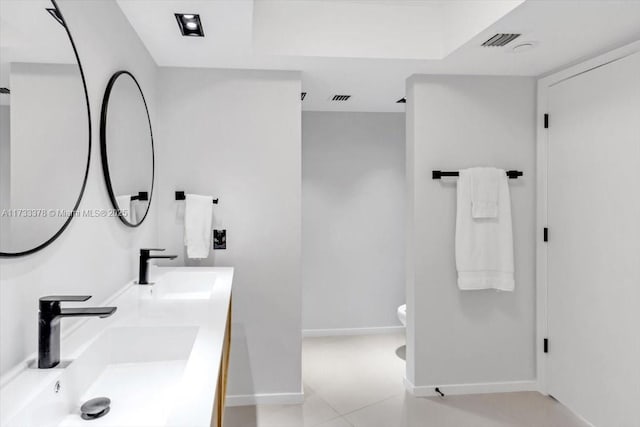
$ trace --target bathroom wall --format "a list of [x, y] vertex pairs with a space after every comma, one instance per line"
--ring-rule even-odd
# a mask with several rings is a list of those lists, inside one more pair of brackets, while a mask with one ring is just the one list
[[[10, 109], [9, 105], [0, 105], [0, 207], [9, 206], [10, 200], [10, 120]], [[0, 215], [0, 230], [6, 230], [9, 222], [9, 217]], [[1, 97], [3, 98], [7, 96], [6, 95]]]
[[[301, 106], [300, 98], [301, 84], [299, 73], [201, 69], [161, 68], [159, 76], [158, 93], [160, 153], [158, 157], [159, 219], [160, 246], [181, 257], [170, 264], [234, 266], [233, 320], [228, 404], [250, 403], [255, 398], [276, 401], [300, 399], [301, 383]], [[185, 260], [184, 237], [184, 201], [174, 201], [175, 190], [218, 197], [220, 203], [213, 208], [214, 228], [227, 229], [227, 249], [212, 251], [206, 260]]]
[[[12, 63], [10, 68], [11, 87], [10, 140], [10, 201], [3, 207], [33, 209], [45, 208], [65, 210], [73, 207], [82, 186], [86, 162], [87, 125], [78, 121], [86, 118], [85, 96], [80, 79], [80, 72], [76, 65], [62, 64]], [[10, 227], [3, 229], [2, 239], [13, 238], [17, 241], [12, 245], [5, 241], [3, 246], [24, 250], [44, 241], [43, 237], [52, 235], [64, 222], [66, 218], [49, 217], [36, 220], [13, 218]], [[46, 172], [56, 170], [51, 164], [51, 159], [56, 159], [59, 153], [64, 153], [65, 170], [51, 175]], [[46, 117], [46, 126], [36, 126], [42, 119]]]
[[[93, 294], [92, 304], [98, 304], [134, 277], [138, 248], [156, 244], [155, 205], [151, 215], [142, 226], [134, 230], [126, 227], [116, 218], [76, 217], [62, 236], [51, 245], [38, 253], [25, 257], [0, 260], [0, 311], [2, 318], [0, 325], [0, 373], [4, 373], [35, 351], [37, 342], [37, 298], [49, 294]], [[120, 69], [128, 69], [136, 75], [144, 91], [150, 106], [152, 121], [156, 124], [154, 95], [156, 72], [156, 65], [115, 2], [109, 1], [82, 2], [69, 0], [59, 0], [58, 3], [67, 21], [79, 52], [87, 81], [92, 115], [92, 149], [91, 166], [86, 190], [80, 209], [111, 209], [100, 164], [99, 139], [100, 108], [105, 87], [111, 74]], [[42, 117], [37, 126], [47, 127], [47, 117]], [[60, 152], [60, 167], [64, 168], [65, 153]], [[63, 328], [70, 323], [63, 322]]]
[[[418, 76], [410, 77], [407, 86], [407, 286], [408, 318], [407, 379], [419, 394], [431, 394], [434, 386], [442, 386], [445, 393], [459, 391], [484, 391], [532, 388], [535, 377], [535, 142], [535, 82], [532, 78], [469, 76]], [[457, 288], [454, 249], [456, 198], [455, 181], [431, 180], [431, 170], [452, 170], [487, 165], [524, 171], [524, 176], [510, 182], [515, 254], [515, 292], [499, 292], [488, 290], [462, 292]], [[461, 387], [444, 387], [447, 385], [465, 385]]]
[[319, 334], [347, 332], [356, 328], [379, 328], [400, 326], [396, 313], [397, 307], [405, 302], [404, 265], [404, 244], [405, 116], [401, 113], [366, 113], [304, 112], [302, 118], [302, 226], [303, 328], [305, 332]]

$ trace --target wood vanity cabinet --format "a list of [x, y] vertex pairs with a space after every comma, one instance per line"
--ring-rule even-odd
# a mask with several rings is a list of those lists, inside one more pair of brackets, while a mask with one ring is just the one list
[[225, 334], [218, 378], [217, 391], [215, 397], [215, 401], [213, 414], [211, 424], [212, 427], [223, 427], [223, 423], [225, 404], [229, 359], [231, 340], [232, 303], [230, 299], [225, 329]]

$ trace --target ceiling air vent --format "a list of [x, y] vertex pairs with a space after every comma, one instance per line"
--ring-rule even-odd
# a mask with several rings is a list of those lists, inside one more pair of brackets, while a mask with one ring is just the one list
[[506, 45], [520, 36], [522, 34], [504, 33], [498, 33], [493, 36], [483, 43], [482, 44], [483, 47], [501, 47]]
[[307, 94], [306, 92], [301, 92], [301, 100], [302, 102], [305, 98]]
[[349, 95], [335, 95], [332, 97], [332, 101], [345, 101], [349, 100], [351, 96]]

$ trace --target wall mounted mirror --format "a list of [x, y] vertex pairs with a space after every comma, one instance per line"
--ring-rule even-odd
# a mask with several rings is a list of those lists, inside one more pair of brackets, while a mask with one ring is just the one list
[[154, 148], [150, 117], [142, 89], [133, 75], [127, 71], [118, 71], [110, 79], [103, 99], [100, 130], [102, 163], [106, 184], [112, 204], [118, 211], [118, 216], [126, 226], [138, 227], [148, 215], [153, 189], [154, 173]]
[[54, 241], [78, 214], [78, 209], [86, 183], [91, 151], [90, 111], [84, 76], [74, 43], [63, 16], [54, 1], [35, 0], [31, 1], [0, 1], [0, 150], [0, 256], [21, 256], [40, 250]]

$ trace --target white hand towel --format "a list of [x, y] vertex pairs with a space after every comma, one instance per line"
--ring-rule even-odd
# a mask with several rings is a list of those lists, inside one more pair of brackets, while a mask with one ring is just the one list
[[[138, 222], [138, 218], [143, 218], [141, 217], [145, 214], [141, 214], [139, 217], [139, 211], [141, 208], [141, 204], [145, 203], [149, 203], [148, 202], [136, 200], [132, 200], [130, 206], [131, 206], [129, 218], [129, 222], [133, 224], [137, 224]], [[145, 208], [146, 210], [146, 206], [145, 204]]]
[[131, 214], [132, 210], [131, 203], [131, 195], [121, 195], [116, 197], [116, 202], [121, 213], [123, 218], [130, 222], [131, 222]]
[[496, 218], [498, 215], [498, 206], [500, 182], [505, 179], [506, 174], [504, 170], [495, 168], [473, 168], [468, 170], [471, 175], [472, 185], [472, 218]]
[[187, 257], [195, 259], [208, 257], [211, 245], [212, 216], [213, 208], [213, 198], [209, 196], [187, 194], [185, 204], [185, 223], [184, 242], [187, 249]]
[[511, 209], [508, 180], [505, 171], [501, 171], [498, 187], [498, 212], [496, 217], [490, 218], [472, 218], [473, 170], [461, 170], [457, 184], [457, 207], [455, 247], [456, 263], [458, 274], [458, 285], [461, 290], [490, 289], [496, 289], [506, 291], [514, 291], [514, 264]]

